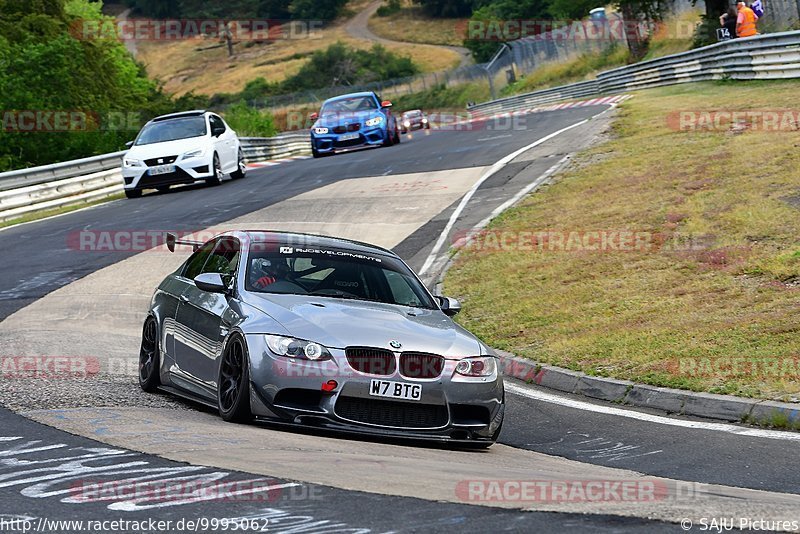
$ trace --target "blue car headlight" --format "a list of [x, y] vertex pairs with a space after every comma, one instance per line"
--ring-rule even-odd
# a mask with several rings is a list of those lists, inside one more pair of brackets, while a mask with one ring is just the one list
[[329, 128], [325, 127], [315, 127], [313, 130], [315, 134], [320, 135], [328, 134], [329, 132]]
[[379, 125], [383, 122], [383, 118], [382, 116], [378, 116], [367, 120], [366, 122], [365, 120], [365, 126], [370, 127], [378, 126]]

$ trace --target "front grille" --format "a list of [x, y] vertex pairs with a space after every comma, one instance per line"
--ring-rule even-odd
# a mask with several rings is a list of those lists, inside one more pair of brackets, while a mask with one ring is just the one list
[[137, 185], [138, 188], [152, 188], [166, 185], [186, 183], [194, 183], [194, 178], [192, 177], [182, 169], [178, 167], [174, 173], [163, 174], [159, 175], [151, 176], [148, 174], [144, 174]]
[[352, 368], [359, 372], [367, 374], [382, 376], [388, 376], [393, 374], [396, 369], [396, 360], [394, 355], [391, 351], [383, 349], [354, 347], [346, 349], [346, 355], [348, 362]]
[[333, 127], [333, 132], [337, 134], [341, 134], [347, 132], [352, 132], [359, 131], [361, 126], [360, 123], [351, 123], [353, 124], [339, 125]]
[[438, 355], [423, 353], [405, 352], [400, 355], [400, 374], [405, 377], [427, 379], [436, 378], [440, 376], [444, 367], [444, 358]]
[[448, 414], [446, 406], [392, 401], [377, 400], [352, 397], [340, 396], [335, 405], [335, 412], [340, 418], [363, 423], [390, 427], [411, 428], [436, 428], [445, 426], [448, 421]]
[[362, 145], [364, 141], [363, 140], [362, 136], [358, 136], [360, 137], [354, 139], [343, 141], [336, 141], [335, 146], [337, 148], [345, 148]]
[[159, 158], [155, 158], [144, 160], [144, 163], [149, 167], [165, 164], [169, 164], [173, 163], [177, 159], [177, 155], [173, 156], [167, 156]]

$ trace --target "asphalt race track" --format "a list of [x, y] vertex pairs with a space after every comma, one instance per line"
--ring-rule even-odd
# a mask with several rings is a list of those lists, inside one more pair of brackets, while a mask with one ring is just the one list
[[[134, 374], [102, 373], [90, 380], [66, 381], [4, 379], [0, 400], [14, 411], [0, 409], [0, 531], [4, 520], [158, 519], [167, 521], [248, 518], [270, 524], [269, 532], [531, 531], [581, 528], [602, 532], [681, 531], [681, 518], [705, 518], [800, 519], [800, 488], [795, 458], [800, 434], [741, 432], [743, 427], [670, 416], [654, 411], [623, 409], [554, 393], [510, 380], [506, 420], [498, 445], [483, 453], [452, 451], [413, 443], [388, 443], [267, 428], [229, 426], [202, 408], [173, 399], [139, 393]], [[450, 235], [468, 229], [602, 132], [611, 114], [601, 105], [515, 117], [514, 122], [477, 125], [472, 130], [419, 132], [405, 137], [401, 145], [250, 170], [247, 178], [213, 187], [191, 186], [115, 202], [0, 231], [0, 246], [11, 258], [0, 272], [0, 356], [93, 355], [103, 366], [122, 360], [135, 362], [141, 311], [155, 285], [181, 257], [136, 250], [83, 251], [76, 241], [82, 233], [171, 230], [192, 232], [245, 225], [346, 235], [392, 247], [415, 269], [421, 269], [460, 199], [492, 165], [508, 155], [588, 118], [595, 118], [522, 153], [475, 190]], [[459, 488], [462, 481], [489, 480], [651, 480], [671, 490], [661, 503], [472, 502]], [[76, 484], [130, 479], [175, 477], [230, 483], [234, 495], [222, 498], [117, 502], [97, 497], [90, 487], [76, 492]], [[273, 487], [266, 501], [253, 489]], [[684, 488], [683, 498], [675, 499], [674, 488]]]

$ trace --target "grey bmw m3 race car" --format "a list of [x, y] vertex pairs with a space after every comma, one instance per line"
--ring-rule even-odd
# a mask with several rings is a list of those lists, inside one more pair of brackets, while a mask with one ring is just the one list
[[140, 352], [139, 384], [147, 392], [162, 390], [214, 407], [225, 421], [240, 422], [255, 421], [319, 427], [356, 433], [441, 441], [469, 447], [489, 447], [498, 437], [504, 416], [504, 389], [497, 358], [481, 341], [450, 319], [461, 309], [456, 299], [433, 297], [409, 267], [392, 251], [355, 241], [296, 233], [253, 231], [235, 231], [219, 235], [205, 243], [181, 240], [169, 233], [166, 244], [173, 252], [176, 245], [191, 245], [195, 252], [174, 272], [165, 278], [154, 293], [144, 326]]

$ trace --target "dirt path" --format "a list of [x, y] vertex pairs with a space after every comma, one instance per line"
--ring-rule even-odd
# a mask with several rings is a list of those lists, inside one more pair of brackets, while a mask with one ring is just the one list
[[[382, 4], [383, 0], [375, 0], [346, 24], [345, 29], [350, 36], [357, 39], [367, 40], [383, 44], [418, 44], [404, 41], [397, 41], [384, 38], [373, 33], [368, 27], [369, 20], [375, 13]], [[437, 45], [428, 45], [420, 44], [417, 46], [425, 46], [450, 50], [458, 54], [460, 58], [460, 62], [459, 67], [461, 67], [473, 64], [473, 60], [470, 52], [468, 49], [461, 47]]]

